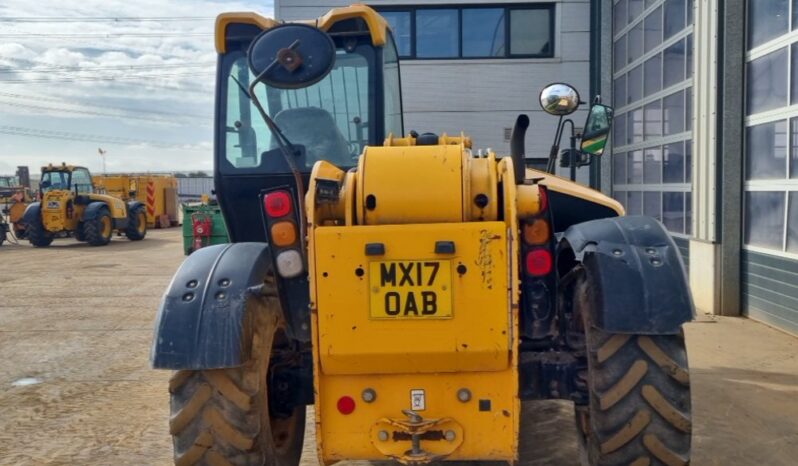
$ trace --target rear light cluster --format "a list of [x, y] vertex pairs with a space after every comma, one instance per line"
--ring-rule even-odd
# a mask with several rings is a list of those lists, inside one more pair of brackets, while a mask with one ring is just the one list
[[535, 277], [547, 276], [553, 270], [553, 257], [551, 239], [552, 235], [548, 212], [548, 195], [545, 187], [539, 186], [540, 200], [540, 207], [538, 215], [522, 220], [523, 241], [523, 250], [525, 257], [525, 274]]
[[304, 270], [304, 263], [302, 255], [299, 249], [299, 237], [291, 192], [284, 190], [268, 192], [263, 198], [263, 202], [269, 236], [275, 255], [275, 261], [278, 274], [285, 278], [292, 278], [301, 275]]
[[521, 322], [523, 335], [532, 338], [544, 337], [551, 327], [552, 311], [554, 307], [554, 259], [553, 252], [554, 248], [553, 231], [550, 214], [548, 194], [544, 186], [539, 186], [540, 200], [537, 213], [521, 220], [521, 231], [522, 235], [521, 250], [523, 257], [522, 291], [521, 300], [522, 307]]

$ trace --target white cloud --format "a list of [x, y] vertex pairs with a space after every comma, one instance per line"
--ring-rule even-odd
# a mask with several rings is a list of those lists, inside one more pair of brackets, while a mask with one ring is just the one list
[[[134, 2], [114, 0], [4, 0], [0, 6], [0, 18], [71, 18], [61, 22], [34, 22], [0, 21], [0, 125], [134, 139], [174, 144], [175, 148], [165, 149], [147, 145], [107, 145], [109, 170], [121, 171], [210, 169], [212, 148], [213, 78], [216, 56], [213, 47], [214, 16], [224, 11], [254, 11], [271, 16], [271, 4], [262, 1], [160, 0], [141, 0]], [[103, 143], [69, 141], [0, 134], [0, 173], [9, 172], [15, 165], [29, 165], [35, 172], [42, 163], [66, 161], [86, 165], [97, 170], [100, 164], [96, 149]], [[101, 18], [200, 18], [180, 21], [131, 21], [91, 20]], [[126, 112], [113, 109], [133, 109]]]

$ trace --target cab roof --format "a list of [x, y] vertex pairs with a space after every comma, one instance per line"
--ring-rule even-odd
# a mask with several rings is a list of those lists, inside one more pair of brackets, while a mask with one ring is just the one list
[[[295, 21], [299, 23], [308, 24], [327, 32], [335, 24], [345, 20], [358, 18], [363, 20], [367, 26], [374, 46], [382, 46], [386, 44], [388, 24], [385, 19], [369, 6], [362, 4], [355, 4], [347, 7], [337, 8], [331, 10], [323, 16], [315, 20]], [[231, 24], [252, 24], [264, 31], [284, 23], [270, 18], [265, 17], [253, 12], [232, 12], [220, 14], [216, 19], [215, 34], [215, 44], [217, 53], [222, 54], [226, 52], [226, 44], [225, 40], [227, 27]]]
[[68, 165], [64, 163], [57, 165], [51, 163], [41, 168], [41, 173], [52, 172], [67, 172], [71, 173], [77, 169], [86, 169], [85, 167], [72, 165]]

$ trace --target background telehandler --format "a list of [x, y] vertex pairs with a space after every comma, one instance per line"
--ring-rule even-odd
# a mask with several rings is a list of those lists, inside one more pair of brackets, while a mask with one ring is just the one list
[[[516, 121], [509, 157], [474, 151], [467, 135], [404, 134], [396, 47], [385, 21], [366, 5], [334, 9], [317, 20], [285, 25], [251, 13], [222, 14], [216, 22], [217, 67], [215, 185], [232, 244], [202, 248], [187, 258], [167, 290], [158, 314], [152, 351], [153, 367], [176, 370], [169, 384], [175, 463], [180, 464], [297, 466], [307, 420], [314, 425], [320, 463], [392, 459], [409, 465], [444, 460], [517, 462], [520, 442], [535, 442], [521, 431], [521, 403], [562, 398], [574, 402], [583, 465], [688, 465], [691, 422], [689, 378], [682, 326], [694, 312], [679, 252], [663, 226], [649, 217], [625, 217], [621, 205], [604, 195], [552, 175], [558, 151], [553, 149], [548, 171], [525, 170], [524, 136], [530, 120], [522, 114]], [[571, 164], [602, 153], [610, 128], [612, 109], [596, 103], [591, 107], [579, 148], [568, 154]], [[541, 106], [562, 120], [581, 104], [577, 91], [566, 84], [554, 84], [540, 92]], [[312, 404], [314, 419], [306, 420], [306, 405]]]
[[48, 247], [57, 236], [73, 236], [79, 241], [84, 241], [93, 246], [108, 245], [114, 232], [124, 233], [129, 240], [136, 241], [144, 239], [147, 230], [145, 205], [140, 202], [132, 201], [127, 203], [113, 196], [95, 193], [89, 169], [64, 164], [60, 165], [51, 165], [43, 167], [39, 188], [40, 202], [32, 202], [26, 209], [22, 220], [26, 226], [25, 235], [32, 245], [39, 247]]

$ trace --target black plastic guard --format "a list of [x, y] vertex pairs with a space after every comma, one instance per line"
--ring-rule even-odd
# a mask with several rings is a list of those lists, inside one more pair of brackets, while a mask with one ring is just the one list
[[126, 206], [128, 211], [129, 212], [135, 208], [141, 206], [141, 207], [145, 207], [145, 206], [142, 202], [133, 200], [134, 201], [128, 201]]
[[92, 220], [98, 217], [99, 211], [103, 208], [108, 206], [104, 202], [96, 201], [88, 204], [84, 211], [83, 216], [83, 220]]
[[208, 369], [240, 366], [248, 359], [251, 342], [250, 308], [256, 308], [253, 301], [272, 266], [270, 249], [266, 243], [235, 243], [201, 248], [187, 258], [175, 275], [162, 301], [157, 318], [151, 356], [152, 367], [162, 369]]
[[33, 202], [27, 206], [22, 219], [23, 223], [27, 224], [31, 224], [35, 222], [41, 222], [41, 202]]
[[595, 285], [592, 295], [596, 301], [596, 315], [592, 316], [594, 325], [605, 331], [615, 333], [658, 334], [675, 334], [679, 332], [682, 324], [693, 319], [695, 312], [683, 263], [677, 247], [663, 226], [654, 218], [641, 216], [628, 216], [596, 220], [573, 225], [566, 231], [560, 244], [560, 250], [571, 248], [577, 262], [581, 262]]

